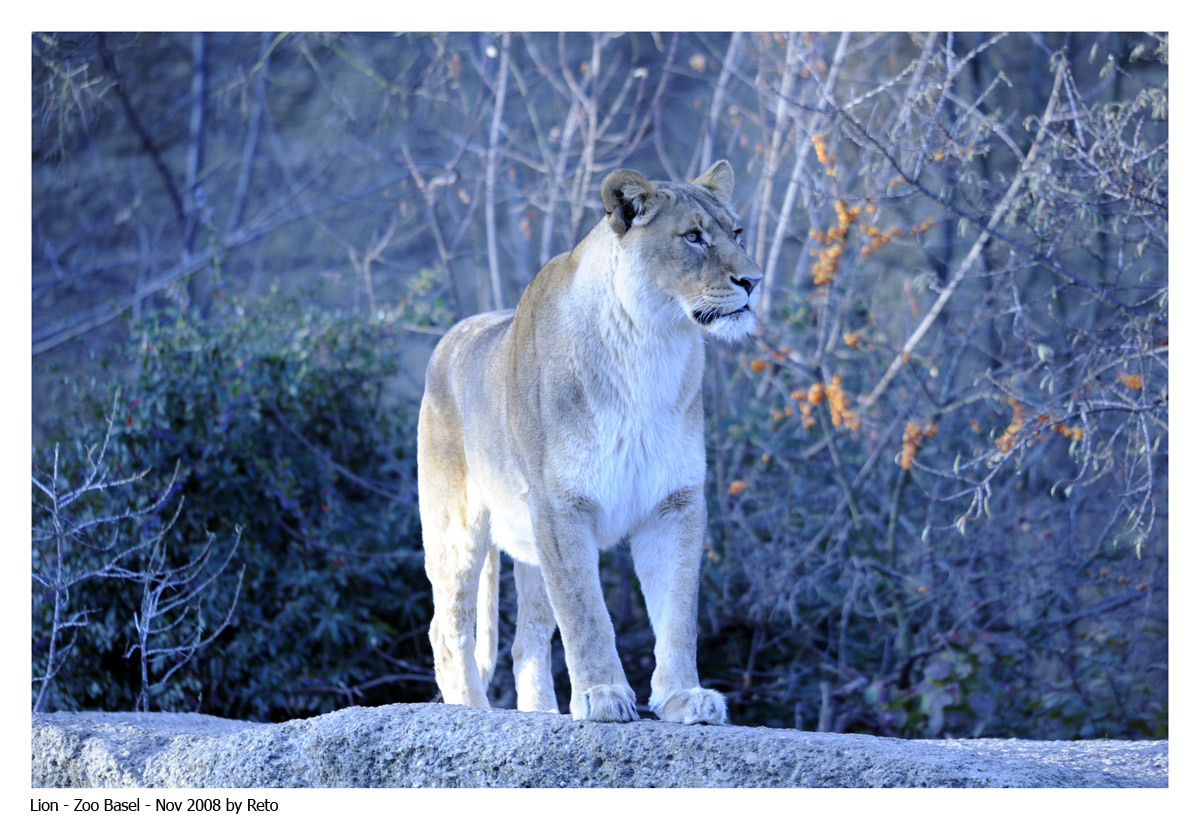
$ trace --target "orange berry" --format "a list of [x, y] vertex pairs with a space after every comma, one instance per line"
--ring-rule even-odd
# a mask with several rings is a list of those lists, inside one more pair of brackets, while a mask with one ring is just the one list
[[1129, 389], [1140, 391], [1143, 387], [1143, 381], [1141, 377], [1135, 374], [1128, 374], [1118, 373], [1119, 380]]

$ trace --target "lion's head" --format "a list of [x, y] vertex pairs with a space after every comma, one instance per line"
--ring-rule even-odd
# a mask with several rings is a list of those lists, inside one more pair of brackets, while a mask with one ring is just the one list
[[762, 271], [745, 250], [740, 222], [732, 210], [733, 170], [727, 161], [720, 160], [691, 183], [652, 182], [633, 170], [618, 170], [607, 176], [600, 187], [610, 226], [619, 238], [621, 258], [617, 266], [617, 289], [628, 310], [644, 313], [648, 307], [670, 321], [690, 321], [709, 334], [730, 341], [741, 338], [753, 331]]

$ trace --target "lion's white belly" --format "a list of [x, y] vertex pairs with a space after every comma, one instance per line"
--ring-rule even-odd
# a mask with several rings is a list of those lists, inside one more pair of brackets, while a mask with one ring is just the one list
[[493, 497], [489, 505], [492, 542], [516, 560], [533, 565], [538, 565], [531, 519], [526, 497], [505, 493], [498, 498]]
[[506, 465], [496, 465], [483, 460], [477, 460], [469, 465], [468, 484], [469, 507], [484, 506], [489, 512], [491, 537], [494, 544], [515, 559], [528, 564], [537, 564], [532, 524], [527, 499], [528, 485], [514, 467], [515, 462], [509, 458]]

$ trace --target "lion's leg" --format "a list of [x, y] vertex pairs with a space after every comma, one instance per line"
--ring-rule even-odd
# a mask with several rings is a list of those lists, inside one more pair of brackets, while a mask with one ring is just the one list
[[556, 629], [556, 623], [539, 567], [515, 560], [514, 567], [518, 604], [516, 632], [512, 652], [517, 692], [517, 708], [522, 711], [558, 712], [551, 667], [551, 640]]
[[534, 501], [531, 494], [530, 505], [539, 564], [550, 603], [562, 638], [571, 686], [570, 710], [574, 719], [607, 722], [625, 722], [637, 719], [635, 697], [622, 669], [616, 650], [614, 631], [599, 581], [598, 552], [594, 531], [594, 513], [589, 511], [587, 502], [553, 504]]
[[490, 547], [487, 531], [487, 511], [480, 508], [469, 510], [465, 506], [448, 514], [440, 531], [425, 535], [425, 565], [433, 590], [434, 616], [430, 631], [437, 682], [445, 702], [485, 707], [489, 706], [476, 657], [477, 606], [483, 563]]
[[430, 632], [437, 682], [445, 702], [484, 707], [488, 706], [484, 685], [475, 656], [478, 596], [481, 570], [489, 546], [478, 535], [486, 535], [486, 511], [477, 510], [472, 517], [456, 511], [449, 517], [464, 519], [449, 524], [436, 534], [425, 536], [426, 570], [433, 588], [434, 616]]
[[699, 584], [706, 516], [702, 489], [698, 487], [671, 494], [631, 535], [631, 551], [655, 635], [655, 670], [652, 676], [650, 707], [662, 720], [685, 723], [724, 723], [726, 718], [725, 698], [716, 691], [700, 687], [696, 661], [696, 636]]
[[419, 424], [418, 453], [418, 487], [426, 569], [433, 591], [434, 614], [429, 634], [433, 650], [436, 681], [445, 703], [487, 707], [488, 703], [475, 656], [477, 613], [481, 571], [490, 545], [487, 511], [478, 500], [470, 497], [461, 439], [455, 440], [455, 430], [444, 430], [423, 403]]
[[489, 537], [488, 548], [486, 552], [480, 580], [477, 607], [475, 660], [485, 692], [492, 679], [495, 669], [498, 650], [499, 550], [491, 541]]

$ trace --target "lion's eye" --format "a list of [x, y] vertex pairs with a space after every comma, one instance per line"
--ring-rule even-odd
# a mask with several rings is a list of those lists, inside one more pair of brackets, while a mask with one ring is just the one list
[[689, 242], [693, 244], [703, 244], [703, 237], [701, 231], [698, 229], [692, 229], [683, 236]]
[[745, 248], [745, 241], [743, 235], [743, 229], [739, 227], [733, 230], [732, 233], [736, 241], [741, 247]]

